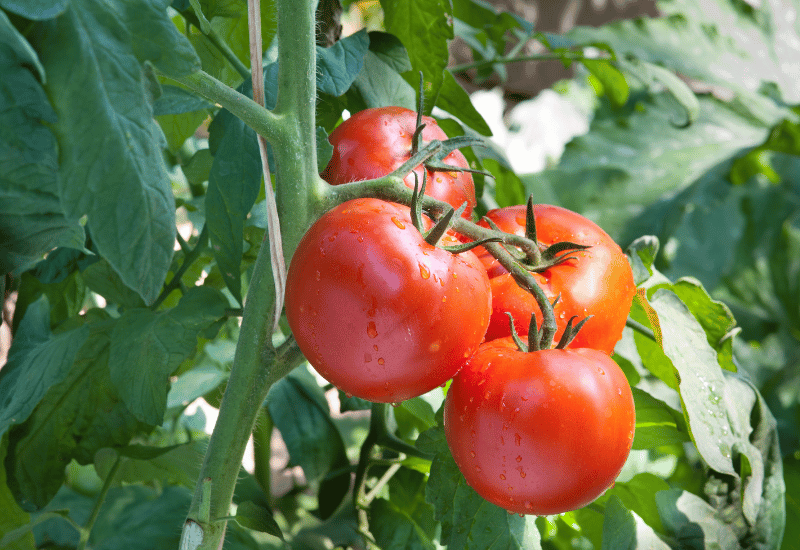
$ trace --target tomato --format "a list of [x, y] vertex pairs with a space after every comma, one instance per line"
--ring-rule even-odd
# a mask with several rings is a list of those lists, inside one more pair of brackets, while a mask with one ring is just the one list
[[[542, 272], [532, 274], [551, 302], [560, 294], [560, 298], [554, 307], [558, 329], [556, 341], [560, 338], [569, 319], [576, 315], [579, 320], [592, 315], [568, 347], [598, 349], [610, 354], [621, 337], [635, 292], [635, 286], [630, 264], [619, 246], [597, 225], [581, 215], [560, 207], [548, 205], [534, 205], [538, 241], [546, 246], [562, 240], [591, 246], [585, 250], [572, 252], [570, 256], [574, 257]], [[541, 323], [542, 317], [536, 300], [529, 292], [518, 286], [511, 276], [484, 248], [478, 248], [477, 253], [491, 278], [493, 303], [492, 319], [485, 339], [490, 340], [511, 335], [507, 312], [512, 314], [517, 332], [526, 336], [532, 312], [537, 316], [537, 322]], [[485, 215], [506, 232], [524, 235], [526, 206], [521, 205], [492, 210]]]
[[290, 264], [286, 292], [286, 312], [289, 325], [303, 354], [322, 376], [348, 394], [377, 402], [398, 402], [425, 393], [449, 380], [481, 343], [488, 325], [491, 309], [489, 279], [473, 252], [454, 254], [426, 243], [412, 223], [408, 207], [375, 199], [364, 198], [345, 202], [323, 215], [302, 238]]
[[630, 387], [620, 368], [605, 353], [589, 349], [560, 350], [552, 349], [528, 353], [519, 351], [509, 337], [483, 344], [454, 378], [446, 397], [444, 412], [446, 440], [457, 465], [468, 483], [485, 499], [511, 512], [541, 515], [556, 514], [579, 508], [591, 502], [612, 484], [626, 461], [634, 437], [635, 409]]
[[[329, 139], [334, 148], [332, 158], [321, 175], [328, 183], [335, 185], [385, 176], [406, 162], [411, 156], [412, 140], [416, 125], [416, 113], [408, 109], [392, 106], [367, 109], [356, 113], [342, 123], [330, 134]], [[463, 217], [470, 219], [472, 211], [477, 204], [472, 176], [467, 172], [444, 172], [427, 170], [426, 194], [449, 204], [456, 208], [467, 202]], [[432, 117], [423, 117], [422, 121], [426, 125], [422, 133], [422, 141], [427, 142], [434, 140], [444, 141], [448, 138]], [[456, 149], [443, 159], [444, 164], [465, 168], [470, 167], [463, 154]], [[413, 190], [415, 182], [414, 171], [418, 175], [421, 186], [424, 169], [420, 166], [406, 176], [403, 182]]]

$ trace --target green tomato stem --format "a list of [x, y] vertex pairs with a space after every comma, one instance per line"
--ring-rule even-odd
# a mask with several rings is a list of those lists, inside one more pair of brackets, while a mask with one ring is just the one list
[[113, 484], [117, 472], [124, 458], [118, 454], [108, 474], [98, 495], [90, 516], [85, 526], [79, 530], [80, 536], [79, 543], [77, 547], [78, 550], [85, 550], [93, 527], [99, 516], [100, 511], [109, 491]]
[[242, 120], [257, 133], [263, 136], [269, 141], [277, 140], [286, 133], [285, 127], [289, 125], [286, 121], [244, 95], [205, 72], [201, 70], [182, 77], [164, 76], [180, 82], [195, 92], [209, 100], [225, 108]]

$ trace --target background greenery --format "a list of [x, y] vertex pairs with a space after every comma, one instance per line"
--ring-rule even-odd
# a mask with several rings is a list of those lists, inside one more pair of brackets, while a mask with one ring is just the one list
[[[534, 23], [471, 0], [386, 0], [360, 3], [379, 32], [360, 31], [317, 49], [317, 134], [324, 139], [347, 111], [392, 104], [414, 107], [418, 71], [424, 72], [428, 110], [440, 115], [447, 133], [489, 135], [491, 131], [448, 66], [448, 42], [458, 34], [481, 64], [468, 70], [473, 80], [502, 81], [509, 58], [530, 55], [526, 45], [537, 42], [541, 56], [573, 65], [576, 77], [553, 88], [591, 114], [589, 133], [571, 140], [558, 163], [538, 174], [515, 174], [499, 148], [466, 150], [469, 160], [495, 176], [477, 179], [484, 207], [521, 203], [527, 195], [580, 212], [601, 224], [631, 254], [638, 281], [650, 301], [636, 301], [631, 317], [656, 330], [658, 342], [627, 330], [615, 356], [634, 387], [638, 416], [634, 450], [615, 487], [585, 509], [548, 518], [519, 518], [484, 502], [463, 481], [447, 451], [438, 411], [444, 395], [439, 390], [388, 410], [337, 394], [303, 365], [274, 385], [259, 413], [252, 470], [240, 474], [225, 548], [282, 548], [364, 547], [366, 529], [378, 548], [796, 548], [800, 537], [800, 112], [800, 3], [794, 0], [661, 0], [658, 16], [570, 30], [565, 36], [538, 32]], [[0, 379], [0, 548], [167, 548], [177, 546], [207, 443], [204, 413], [186, 414], [187, 406], [200, 396], [216, 407], [229, 376], [244, 298], [267, 225], [256, 135], [241, 120], [174, 80], [201, 69], [247, 95], [250, 91], [246, 4], [238, 0], [0, 0], [0, 267], [5, 295], [16, 305], [8, 322], [14, 337]], [[274, 4], [261, 4], [267, 107], [274, 107], [278, 69]], [[289, 460], [272, 468], [270, 446], [280, 433]], [[290, 470], [290, 486], [277, 486], [273, 469]], [[335, 17], [321, 15], [320, 28], [335, 33]], [[319, 139], [320, 168], [331, 149]], [[351, 488], [354, 472], [365, 482]]]

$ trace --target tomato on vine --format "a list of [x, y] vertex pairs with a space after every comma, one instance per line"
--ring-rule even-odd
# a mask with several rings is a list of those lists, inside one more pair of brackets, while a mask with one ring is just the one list
[[[382, 177], [397, 169], [411, 157], [413, 137], [416, 129], [417, 114], [409, 109], [393, 106], [367, 109], [356, 113], [333, 130], [328, 139], [333, 146], [333, 156], [320, 176], [329, 183], [335, 185]], [[416, 175], [421, 182], [423, 178], [423, 172], [427, 171], [427, 195], [446, 202], [457, 209], [466, 202], [467, 206], [462, 215], [468, 219], [477, 203], [473, 179], [469, 172], [434, 170], [420, 166], [404, 178], [405, 185], [413, 189]], [[425, 126], [421, 135], [423, 143], [436, 140], [444, 141], [448, 137], [432, 117], [422, 116], [422, 122]], [[469, 168], [467, 160], [460, 151], [454, 150], [441, 160], [445, 164], [461, 168]]]
[[343, 203], [322, 216], [301, 239], [290, 264], [286, 292], [286, 312], [289, 325], [303, 354], [322, 376], [348, 394], [377, 402], [398, 402], [425, 393], [449, 380], [482, 342], [492, 309], [489, 281], [484, 269], [471, 251], [455, 254], [426, 242], [413, 223], [408, 207], [369, 198], [360, 198]]
[[444, 425], [447, 442], [457, 465], [468, 483], [485, 499], [509, 511], [524, 514], [549, 515], [576, 509], [593, 501], [612, 484], [624, 464], [632, 445], [635, 423], [635, 409], [630, 387], [622, 371], [608, 355], [593, 349], [552, 349], [530, 352], [520, 351], [510, 337], [484, 343], [454, 378], [445, 400]]
[[[558, 298], [554, 306], [558, 330], [554, 341], [559, 340], [569, 319], [574, 316], [579, 320], [590, 317], [569, 347], [598, 349], [610, 354], [621, 337], [635, 292], [632, 270], [625, 255], [613, 239], [592, 221], [572, 211], [552, 205], [534, 205], [533, 210], [536, 223], [536, 236], [541, 245], [548, 246], [558, 242], [570, 242], [590, 246], [586, 249], [572, 251], [564, 261], [533, 275], [552, 304]], [[507, 312], [511, 313], [520, 336], [527, 334], [529, 320], [533, 313], [541, 320], [541, 313], [534, 296], [518, 285], [504, 267], [482, 247], [475, 251], [491, 278], [493, 305], [492, 319], [486, 336], [486, 341], [511, 335]], [[504, 232], [525, 236], [526, 206], [518, 205], [491, 210], [485, 216]], [[482, 219], [478, 224], [488, 227], [489, 223]]]

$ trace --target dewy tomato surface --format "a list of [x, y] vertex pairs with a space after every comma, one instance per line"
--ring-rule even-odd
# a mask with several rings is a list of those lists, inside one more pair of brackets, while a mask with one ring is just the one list
[[289, 267], [286, 295], [287, 320], [302, 352], [320, 374], [346, 393], [376, 402], [398, 402], [424, 393], [448, 381], [482, 341], [489, 321], [491, 304], [488, 276], [472, 252], [454, 254], [426, 243], [411, 221], [408, 207], [366, 198], [346, 202], [323, 215], [301, 240]]
[[[336, 185], [385, 176], [399, 167], [411, 157], [412, 141], [416, 123], [416, 112], [400, 107], [391, 106], [368, 109], [358, 112], [342, 123], [330, 134], [329, 141], [333, 146], [333, 156], [321, 175], [329, 184]], [[469, 172], [448, 172], [427, 170], [426, 194], [448, 203], [457, 209], [466, 201], [467, 207], [462, 216], [468, 219], [477, 203], [473, 179]], [[427, 142], [434, 140], [445, 141], [447, 136], [432, 117], [423, 117], [422, 121], [425, 125], [422, 135], [422, 141]], [[461, 151], [454, 150], [443, 159], [444, 164], [465, 168], [470, 167]], [[416, 172], [421, 186], [424, 168], [420, 166], [404, 178], [405, 184], [413, 190]]]
[[[554, 308], [558, 330], [555, 340], [560, 338], [569, 319], [577, 315], [576, 322], [586, 317], [591, 316], [568, 348], [596, 348], [610, 354], [621, 337], [635, 292], [632, 270], [626, 256], [613, 239], [591, 220], [564, 208], [548, 205], [534, 205], [538, 241], [545, 246], [564, 241], [590, 246], [590, 248], [569, 253], [572, 258], [533, 276], [551, 302], [560, 297]], [[492, 319], [485, 339], [490, 340], [511, 335], [507, 312], [512, 314], [517, 332], [522, 335], [527, 335], [531, 314], [535, 314], [540, 324], [542, 317], [537, 302], [531, 294], [517, 285], [509, 273], [483, 248], [477, 248], [476, 253], [486, 268], [491, 279], [493, 302]], [[524, 235], [526, 206], [519, 205], [489, 211], [486, 216], [505, 232]], [[489, 226], [484, 220], [481, 225]]]
[[617, 477], [630, 451], [635, 429], [635, 409], [630, 387], [622, 371], [608, 355], [596, 350], [587, 349], [520, 352], [509, 337], [483, 344], [453, 380], [446, 398], [444, 416], [446, 439], [456, 463], [469, 484], [485, 499], [512, 512], [541, 515], [557, 514], [585, 506], [605, 491]]

